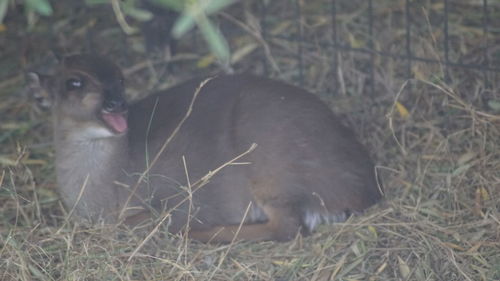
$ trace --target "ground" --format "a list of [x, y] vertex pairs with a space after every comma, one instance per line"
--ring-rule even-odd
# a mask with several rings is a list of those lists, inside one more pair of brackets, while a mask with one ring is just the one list
[[[54, 16], [37, 19], [30, 27], [20, 7], [11, 7], [0, 33], [0, 280], [500, 280], [500, 159], [499, 154], [500, 82], [500, 5], [489, 0], [487, 29], [483, 29], [484, 13], [481, 1], [456, 1], [449, 8], [449, 35], [443, 32], [444, 1], [423, 1], [410, 7], [412, 23], [409, 49], [405, 26], [405, 1], [376, 1], [374, 8], [373, 41], [369, 41], [368, 1], [337, 1], [336, 36], [342, 44], [362, 49], [371, 44], [379, 53], [373, 57], [367, 52], [331, 48], [333, 37], [331, 1], [283, 1], [262, 5], [265, 1], [247, 1], [229, 8], [217, 18], [232, 50], [232, 71], [266, 75], [305, 87], [325, 100], [357, 134], [377, 162], [377, 170], [384, 182], [385, 199], [364, 214], [352, 217], [345, 223], [323, 226], [310, 237], [300, 237], [288, 243], [262, 242], [241, 242], [228, 245], [204, 245], [165, 233], [163, 224], [142, 235], [118, 228], [81, 225], [67, 218], [56, 193], [49, 113], [36, 109], [23, 89], [24, 71], [31, 68], [43, 69], [49, 66], [48, 51], [65, 54], [94, 50], [111, 57], [125, 70], [129, 98], [134, 99], [191, 77], [228, 71], [213, 62], [199, 34], [192, 32], [182, 39], [172, 56], [146, 54], [141, 33], [126, 37], [108, 6], [88, 7], [82, 1], [60, 1], [54, 4]], [[409, 50], [414, 57], [424, 57], [444, 62], [447, 57], [456, 64], [489, 65], [492, 69], [449, 67], [442, 63], [430, 63], [402, 58]], [[448, 50], [442, 45], [445, 36], [449, 38]], [[391, 58], [386, 53], [398, 54]]]

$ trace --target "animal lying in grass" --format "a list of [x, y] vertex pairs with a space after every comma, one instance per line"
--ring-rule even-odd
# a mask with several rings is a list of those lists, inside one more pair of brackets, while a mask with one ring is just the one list
[[308, 235], [319, 223], [344, 221], [350, 213], [357, 213], [376, 203], [381, 197], [370, 157], [351, 131], [342, 125], [326, 105], [313, 95], [301, 89], [272, 80], [245, 75], [223, 76], [205, 80], [192, 80], [146, 98], [133, 104], [128, 104], [124, 97], [124, 80], [120, 69], [106, 58], [94, 55], [75, 55], [64, 58], [54, 75], [48, 76], [32, 72], [27, 75], [30, 89], [38, 101], [52, 108], [57, 177], [60, 196], [71, 213], [94, 222], [138, 224], [153, 218], [168, 216], [170, 233], [186, 232], [190, 238], [206, 242], [230, 242], [236, 239], [285, 241], [293, 238], [299, 231]]

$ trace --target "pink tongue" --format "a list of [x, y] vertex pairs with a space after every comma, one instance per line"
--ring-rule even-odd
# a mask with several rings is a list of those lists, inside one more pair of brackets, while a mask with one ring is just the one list
[[121, 133], [125, 132], [127, 129], [127, 122], [123, 114], [115, 113], [103, 113], [102, 116], [105, 122], [116, 131], [116, 132]]

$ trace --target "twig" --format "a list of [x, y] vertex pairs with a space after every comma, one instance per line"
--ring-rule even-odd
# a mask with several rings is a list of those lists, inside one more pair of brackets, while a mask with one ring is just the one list
[[406, 80], [402, 85], [399, 90], [395, 98], [392, 106], [388, 114], [386, 115], [389, 121], [389, 127], [391, 131], [393, 137], [396, 142], [404, 155], [406, 156], [407, 152], [404, 147], [399, 141], [399, 140], [396, 135], [395, 132], [393, 124], [393, 116], [396, 105], [401, 94], [406, 86], [410, 80]]
[[241, 28], [248, 33], [257, 40], [259, 44], [263, 47], [264, 51], [264, 53], [268, 61], [270, 62], [273, 69], [279, 73], [281, 73], [281, 71], [278, 65], [274, 59], [272, 55], [271, 50], [268, 43], [263, 39], [260, 33], [260, 32], [255, 31], [237, 19], [230, 15], [226, 13], [222, 12], [221, 16], [225, 18], [229, 21], [233, 23]]
[[134, 34], [137, 30], [129, 25], [126, 21], [125, 17], [121, 10], [119, 0], [111, 0], [112, 7], [115, 14], [117, 20], [120, 26], [127, 35], [129, 35]]
[[[234, 163], [242, 157], [254, 150], [257, 146], [254, 142], [250, 147], [250, 148], [245, 151], [229, 161], [220, 166], [213, 171], [211, 171], [199, 180], [192, 185], [197, 187], [193, 190], [191, 194], [195, 192], [205, 185], [211, 177], [215, 175], [221, 170], [226, 167]], [[188, 200], [190, 200], [189, 196], [182, 200], [177, 204], [168, 210], [161, 220], [140, 244], [136, 248], [131, 254], [128, 259], [129, 263], [137, 253], [145, 244], [159, 229], [159, 228], [169, 216], [171, 211], [176, 209]]]
[[66, 217], [64, 222], [61, 226], [56, 232], [56, 234], [59, 234], [60, 232], [65, 226], [68, 223], [69, 219], [72, 215], [75, 210], [77, 205], [81, 199], [88, 183], [89, 178], [89, 174], [87, 174], [81, 188], [76, 201], [73, 205], [70, 211]]
[[252, 201], [251, 203], [250, 201], [246, 209], [243, 217], [234, 236], [227, 249], [219, 260], [219, 262], [214, 270], [213, 270], [211, 275], [208, 280], [212, 280], [215, 274], [220, 268], [223, 262], [229, 253], [229, 252], [232, 248], [243, 225], [247, 216], [252, 205]]
[[119, 221], [123, 217], [126, 207], [130, 202], [131, 198], [133, 197], [141, 183], [152, 168], [156, 163], [161, 155], [172, 140], [176, 135], [182, 126], [190, 115], [192, 111], [193, 106], [196, 99], [201, 90], [205, 85], [207, 83], [215, 77], [211, 77], [206, 79], [200, 83], [194, 94], [190, 104], [186, 113], [182, 120], [179, 123], [172, 133], [164, 143], [150, 164], [140, 176], [133, 188], [131, 193], [127, 199], [119, 215]]

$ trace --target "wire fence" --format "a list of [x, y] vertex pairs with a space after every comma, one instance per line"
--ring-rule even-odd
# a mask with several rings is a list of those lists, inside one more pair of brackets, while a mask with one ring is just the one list
[[[456, 78], [465, 78], [454, 73], [465, 70], [480, 73], [484, 90], [496, 88], [500, 70], [500, 3], [486, 0], [464, 1], [452, 1], [448, 0], [430, 1], [403, 0], [399, 1], [375, 1], [371, 0], [355, 1], [332, 0], [328, 1], [316, 1], [294, 0], [271, 8], [272, 3], [261, 4], [259, 11], [260, 22], [263, 36], [267, 39], [285, 40], [296, 47], [293, 54], [297, 70], [296, 77], [300, 85], [305, 84], [306, 55], [318, 48], [327, 50], [331, 73], [331, 87], [337, 90], [342, 56], [348, 54], [362, 57], [360, 70], [366, 77], [366, 87], [373, 95], [377, 86], [377, 69], [382, 68], [377, 60], [388, 59], [398, 61], [399, 68], [398, 75], [403, 79], [415, 78], [415, 64], [422, 63], [438, 67], [440, 74], [434, 74], [448, 84]], [[279, 34], [268, 29], [278, 20], [293, 23], [295, 32]], [[269, 11], [282, 11], [278, 14], [269, 15]], [[269, 72], [269, 66], [266, 62], [265, 72]], [[317, 5], [321, 5], [321, 14], [319, 14]]]

